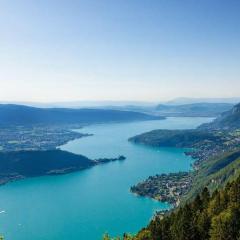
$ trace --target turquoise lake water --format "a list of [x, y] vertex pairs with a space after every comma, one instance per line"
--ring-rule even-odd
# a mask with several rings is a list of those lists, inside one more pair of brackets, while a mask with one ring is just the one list
[[100, 240], [103, 233], [107, 232], [113, 235], [117, 235], [126, 232], [135, 232], [148, 223], [155, 211], [169, 207], [168, 204], [158, 202], [147, 198], [137, 197], [129, 192], [129, 187], [151, 175], [162, 173], [175, 172], [182, 170], [189, 170], [192, 159], [184, 155], [184, 149], [168, 148], [156, 148], [133, 144], [126, 140], [130, 137], [154, 129], [177, 129], [194, 128], [202, 123], [210, 121], [210, 118], [169, 118], [165, 120], [124, 123], [92, 125], [79, 130], [81, 132], [95, 134], [92, 136], [72, 141], [61, 147], [61, 149], [85, 155], [93, 159], [105, 157], [116, 157], [123, 154], [127, 159], [121, 162], [114, 162], [98, 166], [82, 171], [65, 175], [33, 178], [15, 182], [0, 187], [0, 233], [4, 235], [6, 240]]

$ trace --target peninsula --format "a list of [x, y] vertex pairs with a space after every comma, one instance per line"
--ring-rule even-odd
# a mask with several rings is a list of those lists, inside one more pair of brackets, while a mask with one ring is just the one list
[[64, 174], [82, 170], [98, 165], [114, 161], [121, 161], [125, 160], [125, 156], [120, 156], [116, 158], [108, 158], [92, 160], [82, 155], [74, 154], [66, 151], [58, 150], [48, 150], [44, 151], [22, 151], [4, 152], [0, 152], [0, 185], [13, 181], [26, 178], [47, 175], [53, 175]]

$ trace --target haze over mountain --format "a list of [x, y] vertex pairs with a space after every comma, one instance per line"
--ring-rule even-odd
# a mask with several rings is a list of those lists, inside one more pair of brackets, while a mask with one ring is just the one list
[[95, 100], [89, 101], [85, 100], [71, 101], [48, 102], [16, 101], [0, 101], [0, 104], [7, 104], [22, 105], [34, 107], [47, 108], [81, 108], [85, 107], [92, 108], [100, 107], [102, 108], [127, 107], [131, 106], [138, 107], [145, 107], [149, 108], [154, 107], [160, 104], [167, 105], [181, 105], [199, 103], [222, 103], [235, 104], [240, 102], [240, 97], [224, 98], [195, 98], [181, 97], [172, 99], [167, 101], [161, 99], [161, 95], [158, 101], [132, 101], [124, 100], [126, 101], [110, 100]]
[[156, 107], [156, 111], [161, 115], [166, 116], [179, 116], [192, 117], [196, 116], [201, 117], [215, 117], [221, 114], [221, 113], [231, 109], [233, 106], [233, 104], [227, 103], [191, 103], [193, 104], [173, 105], [168, 105], [160, 104]]
[[236, 129], [240, 128], [240, 103], [236, 105], [230, 110], [221, 114], [221, 116], [216, 119], [211, 123], [201, 125], [199, 128], [202, 129]]
[[178, 104], [174, 105], [170, 104], [164, 104], [166, 103], [155, 105], [135, 105], [113, 106], [105, 106], [104, 108], [108, 109], [123, 110], [142, 112], [144, 113], [151, 114], [168, 117], [216, 117], [220, 115], [222, 113], [226, 111], [231, 109], [234, 105], [235, 104], [227, 103], [209, 103], [205, 102], [207, 103], [203, 103], [181, 104], [183, 105]]
[[180, 97], [169, 101], [165, 102], [165, 104], [170, 105], [181, 105], [185, 104], [202, 103], [223, 103], [238, 104], [236, 103], [240, 102], [240, 97], [222, 98], [192, 98], [184, 97]]
[[23, 105], [32, 107], [47, 108], [97, 108], [116, 107], [122, 107], [131, 105], [132, 106], [142, 106], [144, 107], [155, 106], [159, 103], [155, 102], [139, 101], [116, 101], [112, 100], [98, 101], [88, 101], [81, 100], [77, 101], [69, 101], [49, 102], [41, 102], [21, 101], [0, 101], [0, 104], [6, 104]]
[[39, 108], [31, 107], [20, 105], [0, 105], [0, 125], [35, 124], [86, 124], [93, 123], [114, 122], [123, 121], [146, 120], [161, 119], [161, 117], [152, 116], [142, 113], [127, 111], [110, 110], [98, 109], [78, 109], [56, 108]]
[[138, 143], [142, 143], [148, 145], [158, 146], [192, 147], [194, 146], [194, 142], [201, 140], [213, 141], [217, 144], [218, 136], [213, 135], [211, 130], [234, 130], [240, 128], [240, 103], [233, 107], [228, 111], [224, 112], [214, 120], [211, 122], [200, 125], [197, 129], [189, 130], [165, 130], [159, 129], [144, 133], [133, 137], [128, 140]]

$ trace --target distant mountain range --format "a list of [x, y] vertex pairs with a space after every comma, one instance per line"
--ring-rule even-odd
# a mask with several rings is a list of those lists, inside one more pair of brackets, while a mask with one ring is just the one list
[[236, 129], [240, 128], [240, 103], [236, 105], [230, 110], [221, 114], [221, 116], [220, 116], [212, 122], [207, 124], [204, 124], [199, 127], [201, 129]]
[[116, 101], [112, 100], [86, 101], [82, 100], [78, 101], [73, 101], [51, 102], [39, 102], [17, 101], [0, 101], [0, 104], [6, 104], [23, 105], [32, 107], [49, 108], [105, 108], [119, 108], [130, 107], [139, 108], [137, 107], [144, 108], [155, 108], [158, 104], [169, 105], [181, 105], [197, 103], [225, 103], [236, 104], [240, 101], [240, 97], [224, 98], [196, 98], [181, 97], [166, 101], [150, 101], [152, 102], [146, 101]]
[[230, 110], [235, 105], [231, 103], [209, 103], [205, 102], [201, 103], [202, 102], [198, 103], [184, 104], [180, 105], [176, 104], [177, 105], [169, 104], [163, 104], [147, 106], [134, 105], [116, 106], [106, 106], [105, 109], [120, 110], [124, 110], [140, 112], [148, 114], [169, 117], [216, 117], [220, 115], [223, 112]]
[[156, 107], [156, 111], [157, 111], [159, 115], [168, 116], [179, 116], [192, 117], [196, 116], [203, 117], [215, 117], [219, 115], [223, 112], [230, 110], [233, 106], [233, 104], [227, 103], [191, 103], [193, 104], [175, 105], [165, 105], [161, 104]]
[[146, 120], [163, 119], [160, 117], [154, 116], [142, 113], [130, 111], [109, 110], [99, 109], [78, 109], [56, 108], [38, 108], [19, 105], [6, 104], [2, 104], [0, 107], [0, 125], [14, 125], [37, 124], [84, 124], [97, 123], [114, 122], [125, 121]]
[[55, 102], [38, 102], [18, 101], [0, 101], [0, 104], [6, 104], [21, 105], [33, 107], [44, 108], [72, 108], [76, 109], [77, 108], [105, 108], [103, 109], [110, 107], [122, 107], [131, 105], [134, 106], [141, 106], [143, 107], [156, 106], [157, 102], [134, 101], [75, 101]]
[[214, 121], [200, 125], [197, 129], [189, 130], [155, 130], [138, 135], [131, 138], [128, 140], [138, 143], [155, 146], [186, 147], [193, 147], [195, 142], [197, 142], [201, 140], [214, 141], [217, 143], [217, 137], [212, 134], [212, 130], [233, 130], [240, 129], [240, 103], [229, 110], [223, 113], [218, 117]]
[[180, 97], [166, 102], [163, 104], [170, 105], [181, 105], [185, 104], [202, 103], [225, 103], [238, 104], [236, 103], [240, 102], [240, 97], [224, 98], [194, 98]]

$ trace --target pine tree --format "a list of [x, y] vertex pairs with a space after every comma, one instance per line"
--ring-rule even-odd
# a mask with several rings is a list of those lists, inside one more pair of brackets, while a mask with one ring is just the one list
[[205, 240], [209, 239], [210, 220], [210, 218], [207, 212], [207, 210], [203, 210], [205, 211], [202, 211], [198, 218], [197, 225], [199, 237], [200, 240]]
[[208, 204], [210, 199], [210, 195], [209, 191], [207, 187], [205, 187], [202, 192], [201, 194], [202, 204], [202, 205], [204, 209], [208, 207]]

